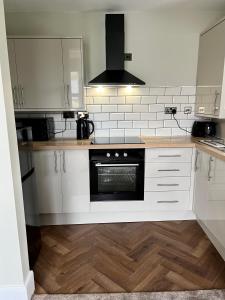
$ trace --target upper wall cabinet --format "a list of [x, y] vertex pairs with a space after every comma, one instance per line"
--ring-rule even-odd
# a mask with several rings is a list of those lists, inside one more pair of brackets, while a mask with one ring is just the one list
[[8, 44], [9, 58], [15, 110], [24, 111], [49, 111], [72, 110], [76, 110], [83, 107], [83, 69], [82, 46], [82, 39], [32, 38], [8, 38]]
[[215, 118], [225, 118], [225, 78], [224, 74], [225, 60], [225, 19], [211, 28], [207, 31], [201, 34], [200, 38], [199, 51], [198, 63], [197, 78], [197, 89], [196, 110], [196, 114], [199, 116]]

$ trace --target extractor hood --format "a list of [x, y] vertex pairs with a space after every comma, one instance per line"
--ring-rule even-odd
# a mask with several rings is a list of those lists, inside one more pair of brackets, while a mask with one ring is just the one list
[[125, 42], [124, 33], [124, 14], [106, 14], [105, 18], [106, 46], [106, 70], [92, 80], [87, 84], [97, 86], [101, 85], [106, 86], [113, 86], [117, 85], [122, 86], [133, 85], [138, 86], [146, 83], [125, 70], [124, 69], [124, 60], [125, 56], [124, 51], [124, 40]]

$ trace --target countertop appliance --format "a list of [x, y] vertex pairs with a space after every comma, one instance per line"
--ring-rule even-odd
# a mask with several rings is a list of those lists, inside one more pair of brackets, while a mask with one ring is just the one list
[[[106, 70], [89, 82], [88, 84], [96, 86], [101, 85], [127, 85], [143, 85], [146, 83], [124, 69], [125, 54], [124, 47], [125, 41], [124, 18], [124, 14], [105, 14], [105, 24], [106, 56]], [[132, 60], [132, 54], [128, 54], [127, 60]]]
[[54, 120], [52, 117], [48, 117], [44, 118], [16, 118], [16, 126], [19, 127], [26, 127], [28, 126], [32, 128], [32, 131], [33, 141], [47, 141], [53, 138], [54, 138], [55, 127], [54, 126]]
[[94, 131], [94, 125], [93, 121], [89, 120], [88, 119], [88, 113], [83, 113], [78, 114], [77, 127], [77, 139], [80, 140], [84, 139], [88, 139], [90, 136]]
[[205, 139], [199, 140], [199, 142], [207, 145], [217, 149], [221, 151], [225, 152], [225, 147], [224, 140], [221, 138], [214, 138], [212, 139]]
[[90, 165], [90, 196], [91, 202], [104, 201], [144, 201], [144, 170], [145, 150], [141, 148], [139, 149], [107, 149], [94, 149], [89, 151]]
[[211, 121], [196, 121], [193, 123], [192, 132], [192, 136], [197, 137], [212, 137], [216, 136], [216, 123]]
[[142, 137], [134, 136], [130, 136], [125, 137], [96, 137], [91, 140], [91, 144], [97, 144], [101, 145], [108, 144], [144, 144], [144, 143], [141, 138]]
[[[35, 189], [35, 170], [33, 165], [32, 156], [32, 151], [24, 150], [19, 150], [19, 155], [22, 185], [25, 216], [26, 227], [28, 250], [30, 268], [33, 269], [35, 263], [40, 251], [41, 247], [41, 236], [39, 224], [39, 217], [36, 198], [35, 197], [36, 194]], [[17, 128], [17, 138], [19, 143], [23, 143], [27, 142], [32, 141], [31, 127], [24, 127], [22, 128]]]

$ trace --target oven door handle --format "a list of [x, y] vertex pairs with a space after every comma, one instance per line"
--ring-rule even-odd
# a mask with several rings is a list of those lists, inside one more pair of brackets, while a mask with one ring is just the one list
[[140, 166], [140, 164], [136, 163], [132, 164], [131, 162], [131, 164], [127, 163], [128, 164], [124, 163], [126, 164], [117, 164], [119, 163], [111, 164], [106, 164], [96, 163], [95, 166], [98, 167], [120, 167], [129, 166], [127, 167], [136, 166]]

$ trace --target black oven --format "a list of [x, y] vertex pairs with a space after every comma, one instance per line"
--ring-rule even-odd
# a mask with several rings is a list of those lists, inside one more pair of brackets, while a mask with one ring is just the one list
[[90, 162], [90, 196], [91, 202], [102, 201], [144, 201], [144, 167], [145, 149], [122, 149], [124, 150], [112, 149], [108, 150], [104, 149], [89, 150]]

